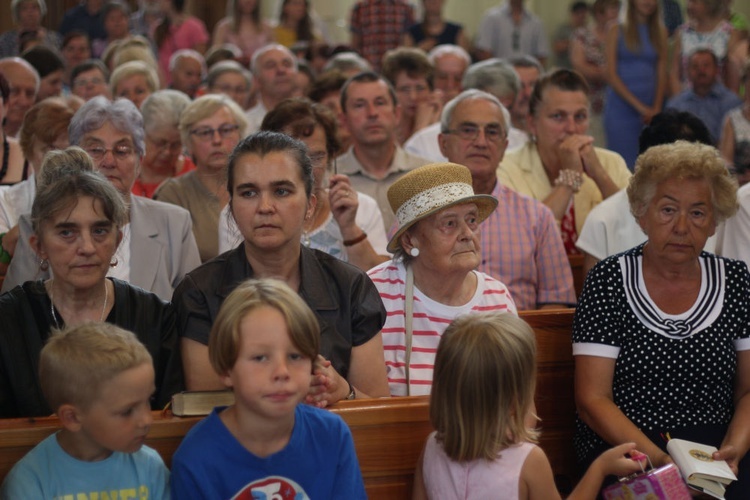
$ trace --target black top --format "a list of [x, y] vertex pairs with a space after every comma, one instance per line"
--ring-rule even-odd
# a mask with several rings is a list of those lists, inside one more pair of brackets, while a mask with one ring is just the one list
[[[574, 355], [590, 355], [616, 359], [612, 391], [613, 402], [636, 426], [645, 431], [657, 430], [665, 432], [697, 425], [716, 425], [729, 423], [734, 411], [734, 387], [737, 370], [736, 351], [750, 349], [750, 276], [744, 263], [702, 252], [698, 260], [702, 268], [701, 290], [693, 306], [683, 314], [673, 315], [662, 312], [648, 294], [642, 272], [642, 253], [644, 244], [626, 252], [603, 260], [588, 275], [575, 315], [573, 330]], [[581, 460], [603, 443], [600, 437], [578, 418], [574, 444]]]
[[457, 45], [457, 39], [458, 35], [462, 29], [461, 25], [450, 22], [446, 22], [443, 32], [436, 36], [427, 36], [424, 31], [422, 23], [415, 24], [408, 29], [408, 32], [413, 39], [415, 44], [418, 44], [427, 38], [434, 38], [436, 41], [436, 45], [447, 44]]
[[[38, 368], [40, 353], [52, 329], [56, 324], [51, 314], [51, 304], [43, 281], [28, 281], [0, 296], [0, 403], [0, 418], [46, 416], [54, 413], [45, 400], [39, 383]], [[134, 333], [147, 348], [153, 359], [155, 372], [156, 392], [152, 404], [152, 409], [161, 409], [170, 399], [172, 395], [184, 389], [183, 375], [176, 341], [174, 308], [168, 303], [163, 301], [156, 295], [117, 279], [112, 279], [114, 286], [114, 306], [105, 321]], [[56, 313], [58, 320], [62, 321], [60, 314]]]
[[[316, 314], [321, 328], [321, 354], [329, 360], [340, 375], [347, 379], [352, 347], [364, 344], [380, 331], [385, 321], [386, 312], [376, 288], [368, 276], [359, 269], [323, 252], [301, 246], [300, 267], [301, 280], [299, 294]], [[207, 345], [211, 327], [225, 298], [243, 281], [253, 277], [253, 271], [245, 256], [244, 243], [235, 249], [220, 255], [188, 273], [174, 292], [173, 301], [176, 309], [179, 335]]]

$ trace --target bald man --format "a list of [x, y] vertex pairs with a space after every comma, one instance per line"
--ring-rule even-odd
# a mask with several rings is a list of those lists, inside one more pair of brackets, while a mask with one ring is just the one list
[[8, 137], [17, 137], [26, 112], [34, 105], [39, 88], [40, 80], [38, 73], [27, 61], [18, 57], [0, 58], [0, 71], [8, 81], [10, 92], [6, 107], [4, 131]]

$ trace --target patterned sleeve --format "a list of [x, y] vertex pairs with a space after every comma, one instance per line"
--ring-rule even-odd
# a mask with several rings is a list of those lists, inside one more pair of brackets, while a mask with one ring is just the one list
[[356, 3], [352, 8], [350, 20], [350, 30], [352, 33], [359, 34], [361, 33], [360, 6], [361, 7], [360, 3]]
[[549, 208], [540, 204], [539, 219], [536, 238], [537, 242], [538, 280], [537, 305], [550, 304], [564, 304], [575, 305], [576, 301], [574, 283], [570, 266], [554, 216]]
[[742, 261], [726, 260], [727, 276], [727, 281], [734, 281], [738, 282], [738, 288], [737, 293], [731, 293], [731, 300], [736, 302], [731, 307], [739, 314], [741, 310], [745, 314], [740, 314], [741, 320], [740, 319], [741, 327], [737, 329], [735, 337], [733, 338], [735, 349], [739, 351], [750, 350], [750, 306], [748, 306], [747, 297], [750, 297], [750, 275], [746, 263]]
[[[620, 293], [623, 288], [622, 280], [619, 276], [620, 269], [617, 257], [610, 257], [597, 265], [589, 272], [575, 313], [572, 337], [574, 348], [574, 354], [590, 354], [616, 358], [621, 344], [619, 323], [624, 292]], [[598, 343], [601, 347], [595, 348]]]

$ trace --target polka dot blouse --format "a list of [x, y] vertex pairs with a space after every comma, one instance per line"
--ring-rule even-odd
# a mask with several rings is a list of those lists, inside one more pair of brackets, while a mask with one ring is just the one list
[[[722, 258], [703, 252], [699, 258], [701, 269], [701, 287], [698, 298], [688, 311], [675, 315], [663, 313], [648, 295], [642, 273], [642, 245], [623, 253], [604, 260], [589, 273], [576, 312], [573, 331], [573, 355], [590, 355], [616, 359], [613, 386], [613, 401], [634, 424], [644, 430], [667, 430], [702, 424], [723, 424], [729, 422], [733, 413], [733, 386], [736, 369], [736, 351], [750, 349], [750, 277], [745, 263]], [[575, 446], [580, 458], [604, 442], [580, 419], [577, 423]]]

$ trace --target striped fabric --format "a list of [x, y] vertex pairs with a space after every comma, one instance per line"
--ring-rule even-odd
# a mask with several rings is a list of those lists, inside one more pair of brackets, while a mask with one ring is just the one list
[[[516, 306], [504, 284], [480, 272], [476, 272], [478, 279], [478, 285], [474, 297], [464, 306], [447, 306], [432, 300], [415, 287], [414, 291], [412, 352], [410, 364], [410, 395], [426, 395], [430, 393], [435, 356], [440, 337], [452, 320], [461, 315], [469, 313], [491, 311], [506, 311], [516, 314]], [[407, 396], [405, 368], [405, 284], [406, 270], [401, 262], [388, 261], [372, 269], [368, 273], [378, 290], [387, 312], [387, 317], [382, 333], [387, 371], [391, 396]]]

